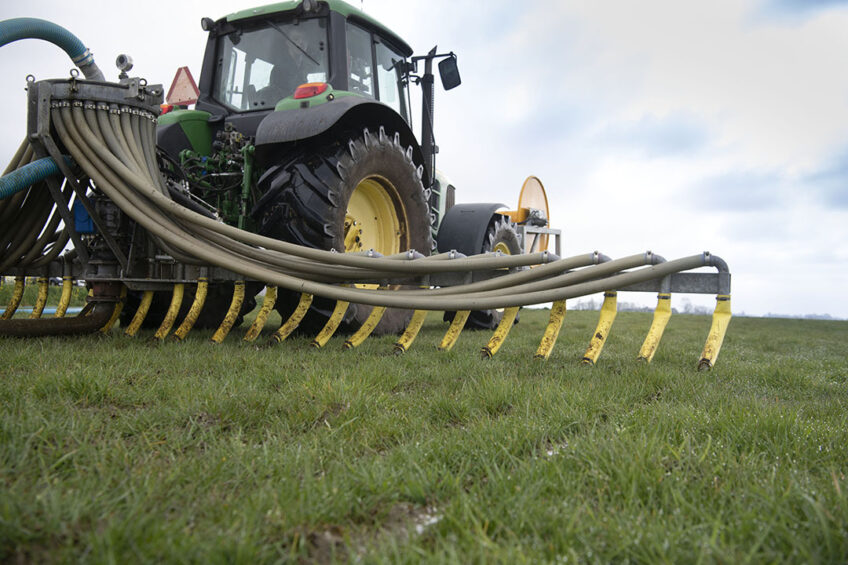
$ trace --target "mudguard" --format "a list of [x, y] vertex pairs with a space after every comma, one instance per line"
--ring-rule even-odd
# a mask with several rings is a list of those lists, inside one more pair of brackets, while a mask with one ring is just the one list
[[[263, 119], [256, 132], [256, 145], [260, 160], [264, 150], [271, 146], [309, 139], [336, 130], [340, 131], [351, 130], [361, 131], [365, 126], [375, 130], [383, 126], [387, 134], [399, 133], [402, 147], [412, 147], [414, 162], [419, 165], [423, 164], [423, 158], [419, 144], [408, 125], [399, 114], [387, 105], [357, 96], [340, 96], [329, 102], [299, 109], [272, 112]], [[423, 186], [429, 186], [430, 180], [422, 177]]]
[[443, 219], [437, 236], [437, 248], [440, 253], [455, 250], [469, 256], [479, 254], [482, 249], [487, 229], [493, 216], [498, 209], [506, 208], [504, 204], [496, 203], [474, 203], [472, 204], [456, 204], [448, 210]]

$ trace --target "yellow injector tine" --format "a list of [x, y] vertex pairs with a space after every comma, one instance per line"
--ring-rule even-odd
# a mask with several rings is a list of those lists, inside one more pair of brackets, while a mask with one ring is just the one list
[[492, 358], [497, 352], [503, 344], [509, 332], [514, 324], [515, 319], [519, 311], [519, 307], [504, 308], [503, 316], [486, 346], [481, 349], [481, 356], [485, 359]]
[[359, 329], [349, 338], [345, 342], [343, 346], [346, 349], [351, 349], [359, 346], [369, 337], [379, 323], [387, 308], [385, 307], [374, 306], [368, 317]]
[[591, 365], [595, 364], [603, 348], [617, 312], [617, 295], [616, 291], [606, 291], [604, 301], [601, 309], [599, 321], [589, 346], [582, 359], [582, 363]]
[[443, 351], [449, 351], [453, 348], [461, 333], [470, 314], [470, 310], [456, 311], [454, 317], [450, 325], [438, 347], [438, 350]]
[[65, 315], [72, 296], [73, 280], [72, 276], [63, 276], [62, 290], [55, 314], [54, 318], [63, 318]]
[[415, 310], [407, 327], [402, 335], [394, 345], [394, 354], [400, 354], [405, 353], [413, 343], [426, 319], [428, 312], [425, 310]]
[[343, 301], [337, 301], [334, 309], [330, 317], [323, 328], [311, 343], [312, 347], [319, 348], [323, 347], [333, 335], [342, 321], [349, 306], [349, 302]]
[[138, 307], [130, 323], [125, 331], [125, 335], [133, 337], [137, 334], [149, 310], [154, 294], [152, 290], [144, 291]]
[[188, 334], [196, 322], [201, 312], [204, 305], [208, 290], [208, 277], [198, 277], [197, 287], [195, 292], [195, 296], [191, 306], [183, 321], [174, 333], [174, 338], [178, 340], [183, 340]]
[[169, 333], [175, 322], [182, 302], [184, 291], [184, 283], [178, 283], [174, 285], [171, 302], [165, 316], [155, 334], [154, 339], [159, 340], [163, 340]]
[[717, 303], [713, 315], [711, 328], [698, 365], [698, 370], [707, 370], [712, 368], [719, 354], [729, 322], [731, 318], [731, 308], [730, 295], [718, 295], [716, 299]]
[[11, 319], [21, 302], [23, 296], [25, 284], [25, 278], [21, 276], [17, 276], [15, 279], [15, 284], [12, 295], [2, 317], [5, 320]]
[[284, 341], [298, 326], [308, 311], [313, 299], [313, 295], [302, 292], [298, 305], [288, 319], [269, 339], [267, 345], [272, 345]]
[[211, 338], [212, 343], [220, 344], [226, 338], [239, 315], [245, 294], [245, 283], [242, 279], [234, 282], [234, 288], [232, 300], [229, 308], [223, 320]]
[[120, 300], [116, 303], [110, 318], [99, 331], [104, 334], [109, 332], [118, 320], [121, 312], [122, 311], [127, 294], [127, 287], [122, 285], [120, 296]]
[[253, 323], [244, 336], [243, 341], [248, 342], [254, 341], [260, 334], [265, 325], [270, 314], [276, 302], [277, 290], [277, 286], [267, 286], [262, 305]]
[[534, 358], [539, 359], [548, 359], [556, 342], [566, 314], [566, 301], [563, 299], [553, 303], [548, 323]]
[[640, 350], [637, 359], [649, 363], [651, 362], [655, 354], [667, 324], [671, 316], [670, 293], [659, 293], [657, 306], [654, 312], [652, 324]]
[[48, 281], [47, 277], [39, 277], [37, 280], [37, 295], [36, 302], [29, 317], [31, 319], [40, 319], [47, 301], [48, 293]]

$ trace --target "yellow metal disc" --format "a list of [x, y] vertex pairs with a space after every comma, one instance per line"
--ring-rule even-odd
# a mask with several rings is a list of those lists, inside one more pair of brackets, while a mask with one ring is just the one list
[[500, 252], [506, 255], [512, 255], [508, 246], [505, 242], [502, 241], [497, 243], [492, 251], [496, 252]]
[[[372, 249], [383, 255], [397, 254], [408, 247], [406, 230], [407, 220], [405, 208], [393, 184], [385, 177], [374, 175], [362, 180], [355, 188], [348, 203], [344, 232], [345, 252], [367, 251]], [[355, 285], [359, 288], [377, 288], [377, 285]]]
[[[551, 225], [548, 201], [544, 187], [540, 180], [534, 176], [529, 176], [525, 181], [523, 185], [519, 196], [518, 203], [519, 221], [527, 220], [528, 208], [542, 210], [548, 220], [548, 227]], [[549, 237], [547, 234], [539, 236], [538, 242], [535, 248], [536, 252], [547, 250]], [[534, 239], [532, 235], [525, 236], [525, 253], [531, 252], [531, 247]]]
[[[506, 255], [511, 255], [510, 249], [507, 243], [503, 241], [499, 241], [494, 245], [493, 252], [500, 252]], [[495, 310], [498, 312], [502, 312], [504, 311], [503, 307]]]
[[406, 213], [395, 188], [386, 178], [374, 175], [363, 179], [354, 190], [349, 200], [345, 225], [345, 252], [374, 250], [384, 255], [395, 254], [406, 248], [405, 233], [401, 226], [406, 226]]

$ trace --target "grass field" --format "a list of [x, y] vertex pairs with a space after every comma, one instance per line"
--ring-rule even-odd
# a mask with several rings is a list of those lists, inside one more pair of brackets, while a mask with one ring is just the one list
[[709, 328], [709, 317], [673, 316], [653, 365], [633, 361], [650, 322], [650, 314], [620, 313], [597, 367], [578, 364], [597, 319], [597, 312], [571, 312], [550, 361], [532, 360], [546, 320], [545, 311], [526, 311], [499, 355], [488, 362], [477, 356], [488, 335], [464, 333], [452, 353], [433, 351], [445, 328], [434, 314], [408, 354], [390, 356], [392, 338], [369, 339], [360, 349], [344, 352], [337, 337], [322, 352], [311, 349], [304, 337], [261, 352], [238, 341], [236, 333], [218, 347], [208, 342], [209, 333], [191, 333], [187, 343], [151, 343], [149, 333], [133, 340], [121, 336], [0, 340], [0, 562], [457, 562], [671, 562], [846, 562], [848, 553], [848, 322], [734, 318], [715, 370], [701, 374], [694, 369]]

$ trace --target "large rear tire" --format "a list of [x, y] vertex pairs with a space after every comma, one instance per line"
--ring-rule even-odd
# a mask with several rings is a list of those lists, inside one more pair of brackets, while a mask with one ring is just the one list
[[[253, 212], [262, 235], [314, 248], [349, 252], [373, 249], [384, 256], [412, 249], [428, 255], [432, 244], [427, 197], [421, 179], [421, 169], [413, 162], [411, 148], [403, 148], [398, 134], [390, 135], [382, 127], [377, 131], [351, 132], [332, 141], [318, 140], [294, 157], [268, 169], [258, 183], [263, 195]], [[316, 297], [309, 312], [300, 325], [300, 330], [315, 333], [323, 327], [335, 306], [334, 301]], [[387, 309], [374, 334], [399, 333], [411, 318], [411, 310]], [[340, 328], [342, 332], [356, 331], [373, 308], [352, 303]], [[297, 293], [281, 290], [276, 307], [286, 320], [300, 300]]]

